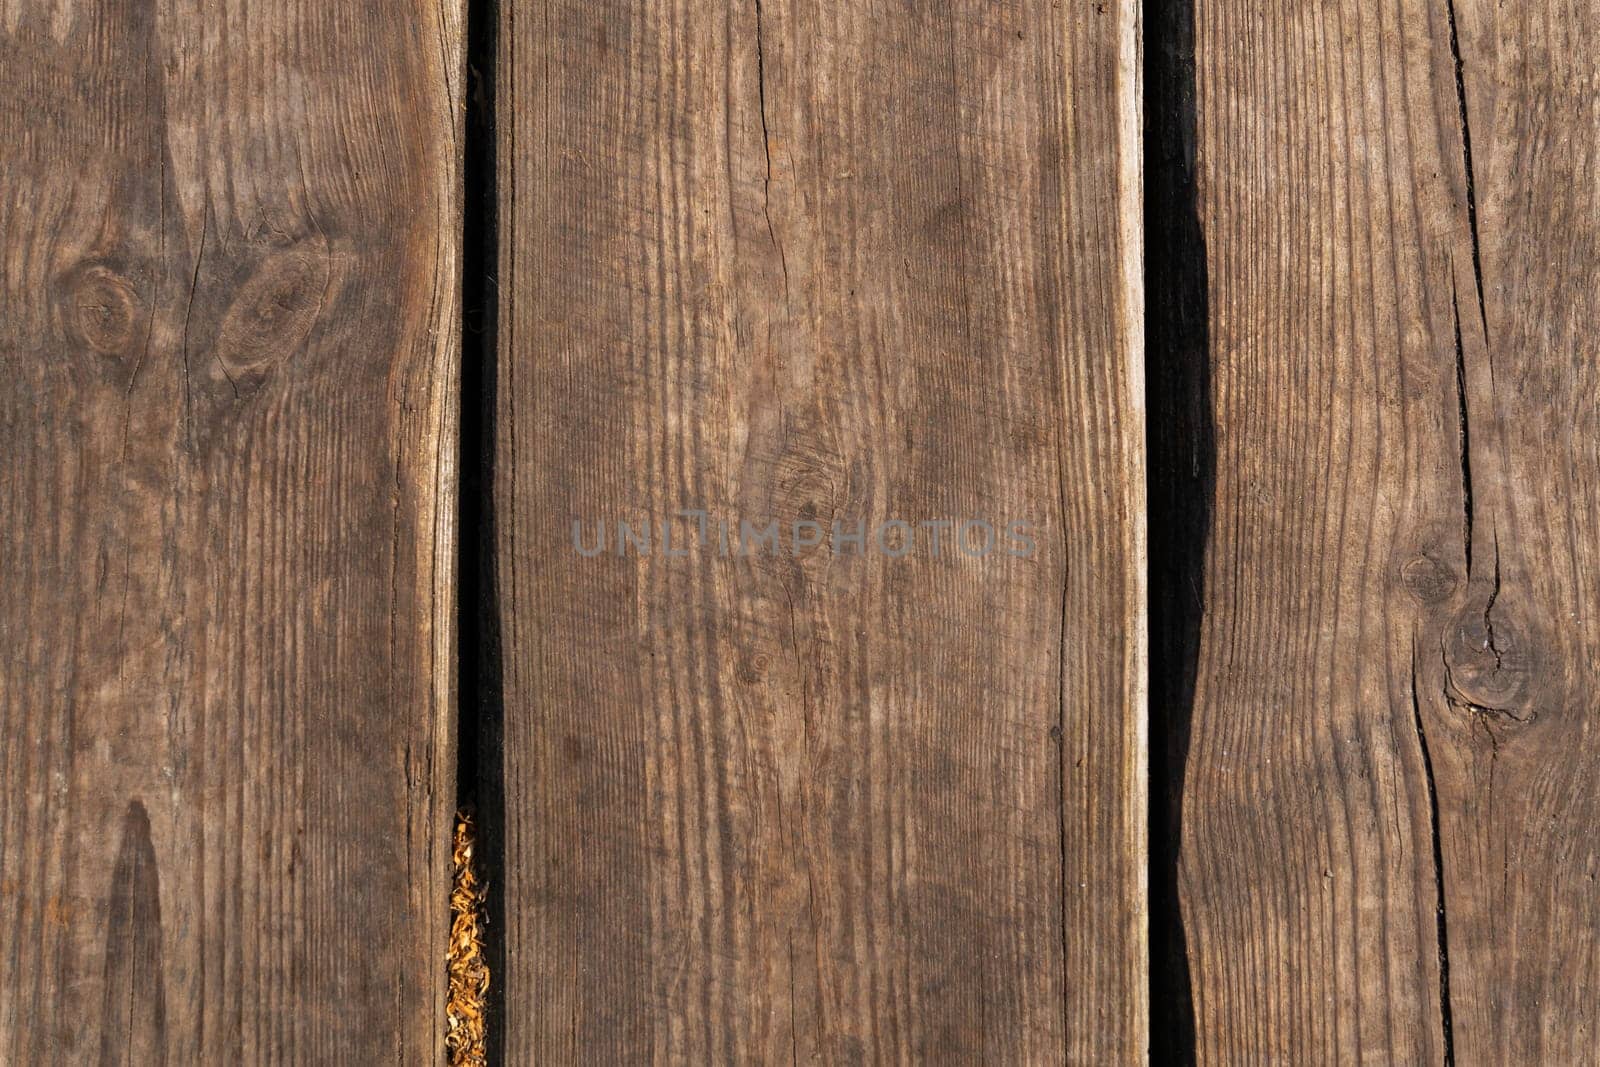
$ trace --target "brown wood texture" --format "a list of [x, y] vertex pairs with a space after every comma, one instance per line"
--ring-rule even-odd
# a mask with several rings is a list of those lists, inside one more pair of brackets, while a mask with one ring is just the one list
[[1600, 310], [1600, 101], [1589, 43], [1600, 29], [1592, 3], [1502, 4], [1481, 0], [1259, 4], [1196, 0], [1198, 211], [1208, 255], [1215, 487], [1183, 814], [1180, 878], [1201, 1062], [1596, 1063], [1600, 922], [1596, 709], [1600, 588], [1600, 399], [1593, 329]]
[[[508, 1062], [1129, 1062], [1145, 1050], [1143, 486], [1136, 7], [1129, 2], [941, 4], [542, 0], [503, 9], [499, 52], [500, 314], [495, 431], [496, 574], [504, 711], [503, 1035]], [[1033, 523], [1035, 553], [932, 556], [927, 531], [904, 559], [853, 551], [830, 527], [965, 519]], [[819, 522], [832, 546], [722, 555], [717, 522]], [[655, 552], [577, 556], [572, 522], [651, 524]], [[709, 545], [694, 545], [695, 519], [676, 519], [674, 556], [661, 546], [659, 524], [685, 508], [709, 513]]]
[[74, 1], [0, 4], [0, 641], [0, 1062], [17, 1063], [435, 1062], [439, 1059], [452, 742], [451, 606], [459, 217], [460, 19], [452, 6]]

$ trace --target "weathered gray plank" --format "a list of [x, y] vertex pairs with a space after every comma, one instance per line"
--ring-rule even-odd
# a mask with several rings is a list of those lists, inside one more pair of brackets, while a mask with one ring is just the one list
[[459, 15], [451, 6], [74, 1], [0, 4], [0, 521], [0, 1061], [12, 1063], [434, 1062], [439, 1056], [451, 738], [450, 635], [458, 231]]
[[1591, 327], [1600, 309], [1600, 120], [1592, 61], [1579, 45], [1600, 29], [1593, 5], [1441, 0], [1272, 6], [1197, 0], [1199, 215], [1207, 247], [1216, 481], [1179, 869], [1203, 1062], [1595, 1063], [1595, 982], [1600, 955], [1593, 711], [1600, 651], [1596, 375]]
[[[505, 715], [504, 1038], [511, 1062], [967, 1061], [1104, 1063], [1141, 1059], [1145, 1048], [1142, 499], [1136, 17], [1133, 4], [616, 3], [541, 2], [503, 9], [499, 66], [501, 250], [495, 513]], [[905, 559], [837, 545], [723, 556], [715, 522], [874, 528], [890, 519], [1028, 521], [1038, 542], [1032, 555], [931, 556], [928, 531]], [[651, 523], [658, 551], [581, 558], [572, 547], [572, 521]], [[711, 543], [671, 557], [659, 549], [659, 524], [681, 508], [710, 513]], [[674, 519], [681, 550], [694, 527]]]

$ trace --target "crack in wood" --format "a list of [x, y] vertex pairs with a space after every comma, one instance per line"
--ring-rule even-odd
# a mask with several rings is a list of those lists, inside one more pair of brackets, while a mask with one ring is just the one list
[[1457, 290], [1452, 272], [1451, 289], [1458, 410], [1458, 429], [1461, 477], [1463, 492], [1463, 534], [1466, 574], [1470, 580], [1473, 563], [1474, 500], [1471, 461], [1469, 416], [1464, 349], [1459, 313]]
[[1454, 1065], [1453, 1033], [1448, 946], [1448, 922], [1442, 848], [1440, 811], [1434, 769], [1421, 712], [1417, 685], [1416, 642], [1413, 638], [1412, 647], [1410, 689], [1414, 723], [1422, 759], [1429, 805], [1431, 842], [1436, 900], [1436, 933], [1439, 971], [1439, 1000], [1443, 1048], [1443, 1062], [1449, 1067]]
[[766, 88], [764, 26], [763, 8], [760, 0], [754, 0], [755, 20], [755, 36], [758, 84], [758, 98], [765, 169], [763, 185], [763, 212], [770, 240], [779, 257], [780, 265], [784, 277], [786, 306], [789, 288], [789, 275], [785, 253], [777, 237], [770, 210], [771, 204], [772, 164]]
[[1466, 195], [1476, 293], [1483, 331], [1486, 341], [1489, 334], [1487, 322], [1475, 188], [1475, 176], [1468, 106], [1464, 77], [1464, 62], [1461, 51], [1454, 0], [1446, 0], [1451, 50], [1453, 62], [1462, 138]]
[[1504, 667], [1502, 652], [1497, 642], [1492, 619], [1492, 613], [1499, 596], [1501, 588], [1501, 577], [1500, 558], [1497, 529], [1493, 533], [1493, 574], [1491, 591], [1486, 601], [1483, 613], [1485, 629], [1485, 648], [1493, 655], [1497, 671]]

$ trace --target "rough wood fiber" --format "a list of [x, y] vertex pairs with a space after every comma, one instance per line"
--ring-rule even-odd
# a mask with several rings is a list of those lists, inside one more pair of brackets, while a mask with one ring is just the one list
[[1592, 331], [1600, 312], [1600, 97], [1589, 47], [1600, 28], [1592, 3], [1498, 4], [1482, 0], [1258, 4], [1197, 0], [1199, 210], [1208, 252], [1216, 482], [1184, 813], [1181, 881], [1202, 1062], [1595, 1063], [1600, 937], [1596, 706], [1600, 591], [1600, 390]]
[[450, 773], [450, 635], [460, 21], [451, 7], [72, 0], [60, 4], [0, 2], [0, 615], [0, 1055], [5, 1063], [438, 1062]]
[[[539, 0], [503, 8], [500, 53], [501, 301], [495, 479], [505, 739], [504, 1038], [508, 1062], [1129, 1062], [1145, 1054], [1142, 493], [1135, 6], [970, 2], [943, 4]], [[1035, 523], [1033, 558], [830, 553], [724, 558], [714, 542], [681, 555], [576, 556], [571, 522], [658, 522], [683, 507], [756, 524], [978, 518]]]

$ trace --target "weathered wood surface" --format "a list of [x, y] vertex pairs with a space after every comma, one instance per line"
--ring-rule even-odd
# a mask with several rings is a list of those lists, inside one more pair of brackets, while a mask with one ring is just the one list
[[1596, 1063], [1600, 924], [1596, 709], [1600, 588], [1600, 396], [1593, 328], [1600, 315], [1600, 96], [1588, 43], [1600, 30], [1593, 4], [1423, 0], [1266, 5], [1196, 0], [1198, 210], [1208, 257], [1215, 486], [1184, 805], [1180, 877], [1202, 1062]]
[[450, 757], [450, 634], [458, 240], [459, 17], [452, 6], [144, 3], [134, 0], [77, 0], [56, 4], [0, 3], [0, 582], [0, 1058], [7, 1063], [436, 1062], [439, 1056]]
[[[636, 3], [545, 0], [504, 9], [499, 53], [500, 311], [495, 438], [496, 591], [504, 707], [503, 1034], [507, 1062], [1130, 1062], [1145, 1050], [1142, 503], [1136, 17], [1133, 4]], [[854, 524], [966, 518], [1033, 523], [1035, 554], [931, 557], [926, 531], [905, 559], [840, 546], [723, 557], [716, 522]], [[577, 556], [573, 520], [653, 525], [655, 552]], [[710, 545], [692, 545], [693, 520], [676, 520], [676, 557], [661, 549], [658, 524], [683, 508], [710, 513]]]

